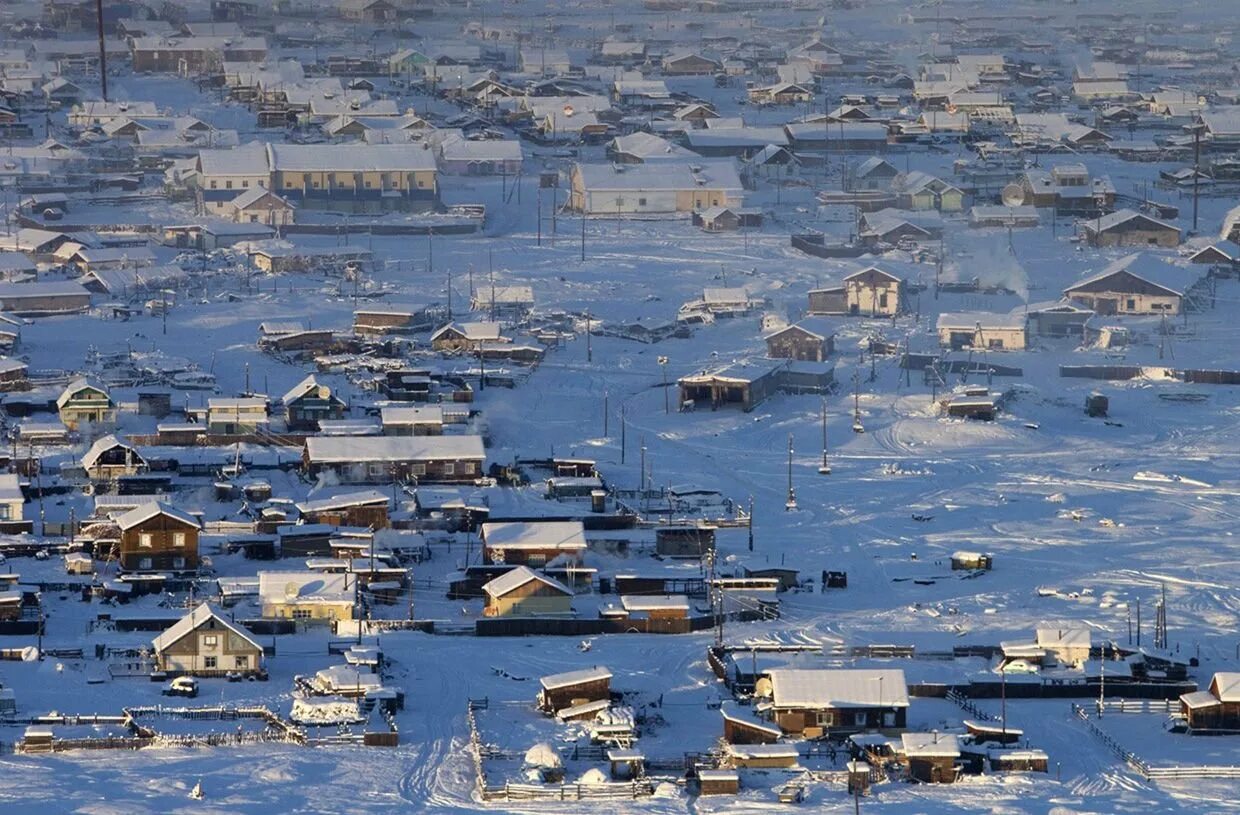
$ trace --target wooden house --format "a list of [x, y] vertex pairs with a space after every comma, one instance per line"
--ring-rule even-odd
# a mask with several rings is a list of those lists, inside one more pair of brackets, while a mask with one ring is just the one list
[[904, 295], [904, 281], [897, 276], [877, 267], [867, 267], [843, 277], [840, 285], [815, 289], [808, 292], [808, 313], [815, 315], [847, 314], [853, 316], [888, 317], [900, 313]]
[[797, 765], [800, 757], [796, 745], [784, 743], [758, 743], [741, 745], [735, 744], [727, 746], [727, 754], [733, 766], [738, 769], [790, 769]]
[[324, 622], [353, 619], [356, 600], [356, 577], [345, 572], [333, 573], [318, 571], [259, 571], [259, 595], [262, 617], [266, 619], [288, 619], [307, 622]]
[[386, 406], [380, 409], [380, 423], [382, 435], [390, 436], [443, 436], [445, 420], [443, 407], [439, 405], [419, 405], [417, 406]]
[[152, 644], [156, 668], [169, 674], [199, 676], [221, 676], [234, 673], [249, 676], [265, 676], [263, 648], [248, 631], [223, 617], [205, 603], [203, 603], [157, 637]]
[[32, 317], [81, 313], [90, 307], [90, 292], [77, 282], [46, 281], [47, 282], [0, 283], [0, 310], [22, 316]]
[[113, 481], [123, 476], [135, 475], [147, 470], [147, 463], [134, 447], [121, 441], [114, 435], [108, 435], [95, 441], [83, 456], [81, 464], [88, 477], [94, 481]]
[[1091, 648], [1091, 632], [1089, 628], [1064, 626], [1052, 628], [1037, 628], [1035, 634], [1035, 644], [1054, 662], [1067, 666], [1081, 665], [1089, 659]]
[[937, 317], [936, 326], [940, 346], [954, 350], [967, 348], [993, 350], [1024, 350], [1028, 345], [1026, 316], [1022, 313], [998, 314], [988, 312], [946, 312]]
[[334, 395], [330, 387], [319, 382], [312, 373], [285, 393], [282, 399], [287, 427], [292, 431], [309, 430], [318, 430], [320, 420], [330, 420], [343, 418], [346, 407], [345, 403]]
[[227, 203], [222, 213], [236, 223], [262, 224], [274, 228], [282, 227], [294, 223], [296, 209], [282, 197], [263, 188], [255, 186], [245, 190]]
[[726, 743], [736, 745], [773, 744], [783, 736], [783, 731], [777, 726], [754, 715], [752, 707], [742, 707], [733, 702], [725, 701], [720, 708], [724, 722], [723, 737]]
[[1121, 247], [1125, 246], [1140, 247], [1177, 247], [1181, 240], [1181, 230], [1174, 225], [1130, 209], [1123, 209], [1097, 218], [1082, 220], [1080, 226], [1084, 238], [1090, 245], [1098, 247]]
[[404, 306], [389, 304], [369, 306], [357, 309], [354, 313], [353, 329], [355, 334], [364, 335], [402, 334], [416, 331], [427, 324], [426, 308], [418, 306]]
[[1045, 773], [1049, 771], [1049, 757], [1045, 751], [1037, 749], [1006, 749], [988, 751], [989, 769], [998, 772], [1040, 772]]
[[882, 158], [876, 156], [865, 160], [854, 167], [848, 180], [848, 189], [852, 191], [880, 191], [889, 190], [900, 172], [894, 165]]
[[1240, 732], [1240, 672], [1215, 672], [1207, 689], [1180, 695], [1181, 712], [1191, 732], [1208, 732], [1217, 731]]
[[626, 617], [632, 619], [669, 620], [683, 620], [688, 618], [691, 604], [685, 595], [621, 595], [620, 605]]
[[572, 614], [573, 591], [557, 580], [523, 566], [518, 566], [483, 585], [482, 589], [485, 597], [484, 616], [493, 617], [536, 616], [567, 616]]
[[824, 362], [834, 350], [834, 332], [831, 327], [823, 321], [812, 318], [808, 318], [795, 324], [774, 330], [765, 336], [768, 357], [782, 359], [806, 360], [816, 362]]
[[437, 329], [430, 337], [432, 348], [437, 351], [477, 351], [484, 344], [508, 341], [501, 335], [501, 325], [497, 322], [452, 322]]
[[374, 529], [383, 529], [390, 525], [389, 517], [390, 495], [376, 490], [364, 490], [341, 494], [333, 497], [309, 500], [296, 504], [297, 508], [306, 523]]
[[665, 75], [674, 76], [710, 75], [719, 73], [722, 69], [722, 64], [717, 60], [695, 53], [680, 53], [676, 54], [670, 54], [662, 59], [662, 70]]
[[716, 527], [706, 524], [659, 526], [655, 532], [656, 553], [664, 557], [687, 558], [700, 558], [714, 551]]
[[514, 564], [541, 567], [555, 561], [580, 564], [582, 556], [587, 548], [583, 526], [580, 521], [534, 521], [530, 522], [492, 522], [483, 524], [481, 530], [484, 562]]
[[755, 360], [733, 363], [682, 377], [678, 381], [679, 405], [695, 407], [699, 404], [709, 405], [712, 410], [728, 406], [736, 406], [748, 412], [776, 392], [779, 386], [779, 375], [786, 363], [769, 360]]
[[966, 551], [956, 551], [951, 556], [951, 570], [991, 570], [993, 565], [993, 557], [989, 554]]
[[604, 667], [595, 666], [590, 668], [571, 671], [541, 677], [537, 705], [540, 710], [553, 715], [563, 710], [591, 702], [610, 701], [610, 683], [613, 676], [612, 672]]
[[120, 531], [119, 553], [121, 569], [128, 572], [172, 571], [177, 572], [193, 571], [197, 569], [200, 525], [198, 519], [177, 508], [161, 502], [151, 502], [139, 506], [115, 519]]
[[1206, 279], [1200, 265], [1178, 266], [1153, 256], [1136, 253], [1115, 261], [1101, 271], [1065, 289], [1063, 295], [1102, 316], [1150, 314], [1178, 315], [1186, 308], [1187, 302]]
[[858, 732], [869, 729], [900, 730], [904, 729], [909, 702], [904, 671], [887, 669], [772, 669], [758, 682], [755, 694], [769, 699], [763, 706], [784, 733], [810, 738]]
[[908, 774], [911, 778], [924, 783], [953, 783], [961, 772], [958, 764], [961, 754], [958, 738], [952, 734], [934, 733], [905, 733], [901, 735], [901, 752], [907, 762]]
[[740, 787], [740, 781], [738, 773], [734, 770], [728, 769], [707, 769], [703, 768], [696, 771], [698, 790], [699, 795], [707, 796], [712, 795], [735, 795], [739, 793]]
[[341, 483], [390, 483], [394, 481], [415, 481], [419, 483], [448, 483], [473, 482], [482, 476], [485, 453], [481, 437], [474, 435], [446, 435], [413, 437], [367, 436], [313, 436], [306, 439], [302, 463], [311, 477], [331, 471]]
[[110, 424], [116, 419], [116, 405], [108, 391], [103, 385], [86, 378], [78, 378], [69, 383], [56, 401], [60, 421], [71, 430], [77, 430], [84, 424]]
[[1095, 315], [1092, 309], [1065, 299], [1064, 301], [1030, 305], [1028, 309], [1028, 321], [1030, 333], [1042, 337], [1084, 339], [1086, 322]]

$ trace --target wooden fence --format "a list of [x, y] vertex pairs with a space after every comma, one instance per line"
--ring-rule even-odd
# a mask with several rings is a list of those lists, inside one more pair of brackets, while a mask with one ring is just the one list
[[502, 787], [485, 787], [480, 790], [483, 801], [571, 801], [594, 800], [632, 800], [653, 795], [653, 784], [646, 779], [629, 782], [612, 782], [596, 784], [576, 784], [546, 785], [505, 783]]

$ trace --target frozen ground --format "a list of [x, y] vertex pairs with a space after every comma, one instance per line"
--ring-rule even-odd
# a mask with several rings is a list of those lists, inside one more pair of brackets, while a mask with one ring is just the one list
[[[494, 438], [490, 461], [547, 452], [595, 457], [609, 483], [635, 488], [641, 443], [655, 484], [715, 488], [739, 503], [755, 498], [755, 551], [740, 533], [719, 536], [725, 566], [789, 564], [812, 576], [827, 568], [849, 572], [847, 591], [784, 594], [777, 623], [728, 626], [727, 638], [834, 644], [899, 643], [939, 648], [1023, 637], [1039, 624], [1081, 620], [1102, 636], [1127, 643], [1129, 614], [1139, 601], [1150, 619], [1155, 597], [1166, 588], [1172, 649], [1201, 658], [1195, 678], [1237, 668], [1240, 563], [1233, 541], [1240, 505], [1238, 389], [1162, 381], [1104, 383], [1059, 378], [1056, 366], [1112, 359], [1062, 342], [991, 359], [1024, 368], [1007, 410], [994, 424], [942, 420], [930, 411], [930, 389], [915, 375], [906, 383], [892, 358], [857, 364], [857, 346], [872, 333], [927, 349], [939, 311], [1007, 308], [1057, 298], [1061, 288], [1123, 253], [1077, 251], [1066, 220], [1047, 230], [987, 231], [949, 230], [947, 278], [992, 274], [1021, 293], [1016, 298], [920, 294], [913, 314], [894, 321], [838, 320], [837, 392], [827, 398], [833, 475], [818, 476], [820, 399], [779, 395], [750, 412], [665, 413], [658, 356], [667, 356], [669, 379], [764, 349], [756, 316], [699, 328], [690, 339], [647, 345], [603, 337], [573, 339], [516, 390], [488, 388], [476, 401]], [[485, 724], [516, 749], [548, 736], [549, 723], [505, 702], [531, 703], [541, 674], [604, 663], [615, 672], [614, 686], [648, 702], [662, 696], [664, 724], [641, 745], [654, 755], [708, 749], [722, 731], [715, 703], [722, 695], [703, 659], [712, 635], [599, 637], [585, 653], [574, 638], [487, 640], [391, 633], [381, 640], [407, 698], [398, 749], [278, 746], [0, 757], [0, 812], [32, 813], [580, 811], [571, 806], [476, 803], [465, 713], [468, 699], [494, 699]], [[402, 302], [444, 302], [450, 278], [458, 308], [494, 267], [496, 282], [533, 285], [540, 309], [585, 310], [605, 321], [670, 318], [705, 286], [742, 285], [771, 299], [771, 312], [797, 316], [811, 287], [837, 279], [846, 268], [792, 251], [787, 234], [812, 226], [843, 239], [851, 223], [822, 220], [806, 190], [759, 190], [751, 200], [775, 212], [762, 231], [708, 236], [686, 223], [588, 221], [581, 261], [581, 221], [561, 216], [553, 237], [545, 214], [538, 246], [532, 160], [517, 203], [502, 204], [499, 182], [452, 179], [448, 200], [488, 204], [487, 234], [468, 237], [350, 239], [374, 249], [378, 261], [362, 292]], [[335, 281], [301, 275], [245, 281], [218, 276], [205, 283], [205, 303], [184, 297], [166, 328], [149, 316], [122, 323], [90, 316], [40, 320], [22, 329], [22, 351], [33, 369], [79, 367], [88, 346], [163, 351], [216, 373], [223, 394], [251, 386], [278, 395], [307, 373], [256, 351], [257, 325], [264, 320], [311, 319], [315, 326], [347, 327], [355, 302]], [[861, 806], [899, 813], [1235, 812], [1235, 782], [1146, 783], [1073, 719], [1067, 702], [1013, 701], [1008, 715], [1052, 761], [1048, 776], [985, 776], [947, 787], [882, 784]], [[0, 662], [0, 682], [16, 688], [22, 712], [116, 713], [122, 705], [159, 702], [158, 685], [134, 678], [88, 685], [88, 664]], [[1212, 309], [1179, 326], [1160, 362], [1179, 367], [1236, 368], [1240, 284], [1223, 281]], [[292, 677], [336, 663], [322, 636], [279, 637], [270, 683], [233, 685], [207, 680], [199, 702], [259, 702], [287, 714]], [[1240, 763], [1236, 737], [1199, 741], [1163, 733], [1159, 715], [1104, 718], [1106, 732], [1152, 763]], [[173, 103], [222, 127], [249, 128], [244, 111], [212, 103], [178, 80], [124, 77], [120, 93]], [[69, 597], [48, 597], [49, 646], [138, 645], [148, 637], [85, 632], [97, 609]], [[751, 812], [772, 807], [773, 775], [734, 799], [661, 798], [611, 806], [626, 813]], [[420, 617], [475, 617], [479, 606], [444, 600], [442, 581], [463, 557], [459, 541], [418, 570]], [[1081, 160], [1126, 192], [1170, 165], [1130, 164], [1091, 154]], [[994, 552], [996, 569], [973, 581], [951, 576], [944, 560], [961, 548]], [[910, 716], [914, 725], [956, 729], [966, 713], [944, 702], [915, 700]], [[839, 786], [815, 785], [808, 802], [814, 811], [848, 812], [853, 805]], [[1155, 325], [1125, 354], [1124, 364], [1160, 365]], [[842, 19], [880, 41], [898, 14], [890, 3], [868, 23], [859, 14]], [[1082, 400], [1098, 386], [1111, 398], [1112, 424], [1084, 417]], [[946, 173], [962, 151], [908, 157], [911, 168]], [[981, 668], [892, 661], [913, 679]], [[797, 512], [785, 512], [787, 435], [794, 436]], [[1213, 232], [1232, 200], [1206, 197], [1201, 208], [1202, 232]], [[182, 499], [216, 519], [236, 511], [203, 491]], [[732, 114], [737, 93], [682, 82]], [[84, 500], [47, 501], [47, 520], [64, 521]], [[851, 433], [854, 367], [865, 434]], [[290, 478], [276, 492], [301, 499], [313, 486]], [[53, 566], [15, 559], [7, 565], [29, 577]], [[200, 777], [208, 799], [193, 803], [186, 793]], [[935, 266], [924, 263], [909, 279], [933, 282]], [[1217, 13], [1217, 4], [1188, 4], [1186, 14]], [[169, 221], [178, 211], [143, 212], [143, 218]], [[1205, 397], [1195, 404], [1163, 398], [1188, 393]], [[221, 572], [250, 565], [222, 557]], [[1136, 479], [1141, 472], [1193, 480]], [[21, 735], [0, 726], [0, 743]], [[628, 450], [620, 449], [622, 410]]]

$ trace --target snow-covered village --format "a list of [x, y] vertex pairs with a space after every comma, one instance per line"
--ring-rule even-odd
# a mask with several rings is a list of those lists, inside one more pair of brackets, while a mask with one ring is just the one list
[[935, 0], [3, 0], [0, 28], [0, 813], [727, 813], [782, 812], [999, 813], [1236, 812], [1240, 760], [1240, 154], [1240, 20], [1223, 0]]

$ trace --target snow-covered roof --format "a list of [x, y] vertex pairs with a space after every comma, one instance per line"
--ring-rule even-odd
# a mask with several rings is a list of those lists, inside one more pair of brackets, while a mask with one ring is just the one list
[[152, 646], [157, 655], [177, 643], [188, 634], [197, 629], [212, 619], [221, 627], [244, 639], [255, 648], [261, 651], [262, 647], [245, 629], [230, 622], [215, 611], [206, 603], [202, 603], [154, 639]]
[[775, 669], [767, 672], [772, 684], [772, 700], [775, 707], [788, 708], [907, 707], [909, 703], [904, 671], [896, 669]]
[[1226, 703], [1240, 703], [1240, 672], [1216, 672], [1210, 684], [1216, 688], [1219, 700]]
[[594, 667], [565, 672], [540, 677], [540, 684], [543, 689], [549, 690], [612, 679], [613, 673], [605, 667], [595, 666]]
[[259, 571], [258, 575], [259, 583], [258, 593], [263, 603], [276, 605], [288, 603], [329, 603], [352, 602], [354, 591], [347, 574], [315, 571]]
[[390, 501], [390, 495], [377, 490], [359, 490], [345, 493], [328, 498], [303, 501], [296, 504], [297, 509], [304, 514], [375, 504], [382, 504], [387, 505]]
[[153, 501], [138, 506], [117, 518], [116, 522], [122, 531], [133, 528], [161, 515], [195, 528], [199, 527], [198, 519], [188, 513], [164, 502]]
[[992, 329], [1018, 330], [1025, 328], [1026, 319], [1024, 314], [1017, 312], [1002, 314], [987, 312], [946, 312], [937, 317], [936, 328], [940, 330], [945, 329], [975, 330], [980, 326], [983, 330]]
[[1098, 218], [1082, 220], [1082, 226], [1088, 231], [1098, 233], [1105, 232], [1115, 227], [1136, 219], [1144, 220], [1147, 224], [1179, 232], [1179, 228], [1169, 223], [1131, 209], [1121, 209]]
[[562, 583], [544, 574], [532, 570], [525, 566], [519, 566], [489, 581], [481, 587], [487, 595], [494, 597], [502, 597], [532, 581], [538, 581], [565, 595], [571, 596], [574, 592]]
[[1091, 632], [1089, 628], [1075, 627], [1063, 627], [1061, 628], [1037, 628], [1036, 633], [1036, 642], [1039, 647], [1046, 648], [1068, 647], [1081, 648], [1088, 648], [1091, 644]]
[[580, 552], [587, 548], [583, 524], [579, 521], [523, 521], [519, 522], [490, 522], [482, 525], [481, 535], [486, 547], [494, 549], [531, 550], [552, 549], [565, 552]]
[[310, 437], [305, 440], [308, 459], [314, 463], [450, 461], [466, 459], [480, 461], [486, 459], [482, 438], [476, 435], [455, 436], [383, 437], [366, 436], [360, 437]]
[[1182, 266], [1170, 263], [1156, 256], [1139, 253], [1133, 253], [1115, 261], [1096, 274], [1090, 276], [1065, 289], [1065, 294], [1070, 296], [1071, 292], [1081, 290], [1119, 273], [1124, 272], [1166, 291], [1171, 294], [1182, 295], [1203, 277], [1204, 273], [1200, 266]]
[[271, 170], [282, 172], [397, 172], [432, 171], [436, 169], [434, 152], [419, 144], [350, 144], [346, 149], [336, 145], [304, 145], [279, 143], [267, 145]]
[[903, 751], [907, 756], [920, 758], [943, 757], [955, 758], [960, 755], [959, 741], [956, 735], [952, 734], [928, 733], [902, 733], [901, 738]]
[[688, 598], [683, 595], [623, 595], [620, 599], [624, 610], [631, 612], [642, 612], [672, 610], [688, 610], [690, 606]]

